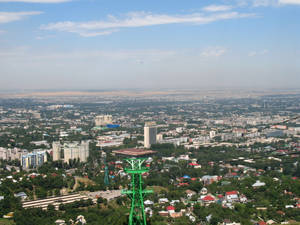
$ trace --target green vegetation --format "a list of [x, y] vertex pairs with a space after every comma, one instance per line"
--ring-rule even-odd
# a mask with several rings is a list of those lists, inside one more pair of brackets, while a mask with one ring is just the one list
[[0, 217], [0, 225], [15, 225], [15, 222], [11, 219], [1, 219]]

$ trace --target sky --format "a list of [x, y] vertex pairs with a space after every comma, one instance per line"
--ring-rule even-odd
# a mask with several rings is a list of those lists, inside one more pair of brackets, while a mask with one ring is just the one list
[[150, 0], [0, 0], [0, 90], [55, 89], [73, 90], [78, 89], [125, 89], [138, 88], [142, 89], [195, 88], [300, 88], [300, 0]]

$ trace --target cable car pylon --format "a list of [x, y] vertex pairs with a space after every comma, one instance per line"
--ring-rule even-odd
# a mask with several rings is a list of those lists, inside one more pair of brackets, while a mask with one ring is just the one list
[[131, 190], [122, 190], [122, 194], [126, 194], [131, 200], [131, 204], [129, 217], [129, 221], [128, 225], [147, 225], [146, 218], [144, 207], [144, 196], [149, 193], [153, 193], [153, 190], [144, 190], [143, 187], [142, 174], [143, 174], [149, 171], [149, 169], [145, 167], [142, 166], [146, 159], [138, 158], [133, 158], [129, 159], [125, 159], [131, 167], [123, 169], [125, 172], [131, 175]]

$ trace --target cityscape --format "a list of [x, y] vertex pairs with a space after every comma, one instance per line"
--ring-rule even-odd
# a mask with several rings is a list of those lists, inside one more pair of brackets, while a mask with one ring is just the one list
[[[135, 218], [140, 216], [142, 224], [170, 224], [292, 224], [299, 220], [300, 200], [300, 167], [299, 163], [300, 143], [300, 94], [290, 94], [257, 94], [248, 97], [192, 96], [185, 101], [178, 97], [165, 94], [154, 97], [135, 97], [120, 99], [113, 96], [100, 97], [90, 96], [63, 96], [55, 98], [50, 97], [0, 98], [1, 192], [1, 214], [5, 220], [21, 224], [134, 224]], [[130, 206], [134, 194], [136, 200], [133, 215]], [[140, 167], [132, 160], [140, 160]], [[140, 177], [141, 183], [132, 183]], [[145, 193], [140, 199], [139, 192]], [[132, 174], [131, 166], [137, 174]], [[128, 223], [130, 214], [132, 222]]]

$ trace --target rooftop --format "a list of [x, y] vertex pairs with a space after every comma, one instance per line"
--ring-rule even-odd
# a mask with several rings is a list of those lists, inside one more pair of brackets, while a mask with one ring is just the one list
[[112, 151], [113, 153], [118, 154], [129, 156], [142, 156], [156, 153], [156, 152], [152, 150], [138, 149], [134, 148], [130, 148], [128, 149], [124, 149], [116, 150]]

